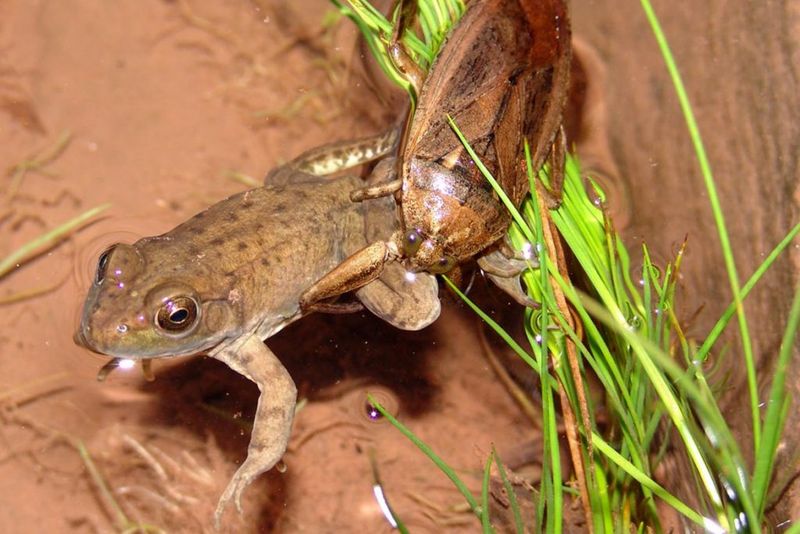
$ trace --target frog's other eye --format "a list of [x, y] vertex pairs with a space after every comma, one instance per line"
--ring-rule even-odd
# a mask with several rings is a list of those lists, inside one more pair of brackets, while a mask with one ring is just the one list
[[454, 258], [450, 256], [443, 256], [435, 263], [428, 268], [429, 272], [437, 274], [441, 274], [446, 273], [453, 269], [456, 263]]
[[421, 234], [416, 230], [411, 230], [406, 233], [404, 237], [403, 242], [404, 251], [406, 256], [412, 256], [416, 253], [420, 246], [423, 240]]
[[116, 247], [116, 245], [113, 245], [105, 250], [99, 257], [98, 263], [95, 275], [95, 284], [100, 285], [104, 281], [109, 262], [110, 257], [112, 253]]
[[156, 325], [162, 330], [167, 333], [181, 333], [190, 329], [197, 323], [198, 315], [198, 306], [196, 302], [193, 298], [186, 296], [177, 296], [179, 297], [169, 298], [164, 300], [162, 305], [157, 312], [155, 318]]

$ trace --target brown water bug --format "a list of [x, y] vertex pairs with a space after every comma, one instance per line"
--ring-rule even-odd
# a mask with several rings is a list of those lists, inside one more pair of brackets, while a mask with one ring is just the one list
[[563, 137], [561, 122], [569, 85], [571, 56], [569, 20], [564, 0], [473, 0], [445, 43], [426, 76], [421, 74], [396, 40], [389, 51], [416, 90], [419, 105], [405, 128], [393, 173], [380, 184], [353, 192], [354, 201], [394, 193], [400, 204], [399, 227], [389, 239], [372, 243], [348, 258], [305, 292], [300, 303], [306, 307], [359, 287], [380, 275], [387, 261], [401, 261], [409, 272], [448, 273], [474, 257], [495, 282], [520, 302], [532, 304], [519, 285], [518, 274], [525, 263], [500, 250], [511, 217], [446, 120], [451, 116], [472, 148], [518, 207], [529, 188], [524, 159], [524, 139], [530, 143], [533, 167], [537, 170], [550, 155], [555, 169], [563, 169]]

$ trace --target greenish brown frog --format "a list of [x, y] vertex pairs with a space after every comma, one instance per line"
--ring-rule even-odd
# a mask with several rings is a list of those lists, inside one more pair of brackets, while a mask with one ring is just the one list
[[[377, 235], [388, 236], [394, 230], [395, 201], [383, 199], [363, 207], [350, 201], [350, 192], [364, 184], [359, 178], [322, 179], [294, 169], [271, 176], [281, 176], [279, 186], [268, 176], [266, 186], [230, 196], [163, 235], [141, 239], [132, 245], [116, 244], [101, 254], [74, 341], [96, 352], [120, 358], [139, 360], [205, 353], [256, 383], [261, 391], [247, 456], [220, 499], [214, 518], [218, 524], [226, 506], [232, 499], [241, 512], [240, 493], [260, 474], [274, 466], [281, 459], [289, 439], [296, 400], [296, 388], [286, 369], [263, 341], [305, 314], [298, 303], [301, 295], [311, 284]], [[439, 315], [438, 287], [434, 276], [416, 275], [414, 282], [400, 266], [356, 292], [358, 299], [374, 313], [399, 328], [414, 330], [429, 325]], [[359, 149], [324, 172], [359, 164], [374, 154]], [[352, 304], [322, 303], [315, 310], [352, 311]], [[368, 217], [371, 227], [365, 236], [365, 221]], [[350, 143], [349, 148], [360, 148], [364, 144]]]

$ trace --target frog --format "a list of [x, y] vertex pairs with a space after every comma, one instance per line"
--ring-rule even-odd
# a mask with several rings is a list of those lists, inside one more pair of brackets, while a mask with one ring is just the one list
[[[257, 476], [272, 468], [282, 458], [290, 438], [297, 394], [296, 386], [282, 363], [263, 341], [312, 311], [352, 313], [363, 306], [396, 327], [414, 331], [432, 323], [439, 315], [438, 285], [434, 277], [410, 276], [402, 269], [386, 270], [385, 275], [359, 289], [353, 302], [320, 302], [313, 310], [300, 308], [300, 297], [308, 286], [365, 244], [367, 239], [393, 231], [396, 206], [391, 198], [364, 207], [350, 201], [350, 192], [364, 184], [360, 176], [322, 177], [293, 168], [268, 175], [263, 186], [229, 196], [162, 235], [143, 238], [132, 244], [115, 243], [100, 255], [74, 339], [78, 345], [104, 355], [141, 361], [205, 353], [258, 385], [260, 392], [247, 455], [221, 496], [213, 518], [218, 528], [226, 507], [232, 502], [241, 514], [241, 494]], [[348, 142], [331, 154], [334, 161], [320, 173], [348, 166], [374, 156], [374, 150], [363, 150], [365, 143]], [[348, 148], [357, 155], [335, 162]], [[373, 226], [368, 232], [365, 226], [368, 219]]]

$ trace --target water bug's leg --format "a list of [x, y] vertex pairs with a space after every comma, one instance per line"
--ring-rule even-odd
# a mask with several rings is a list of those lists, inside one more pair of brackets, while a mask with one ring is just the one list
[[537, 308], [541, 305], [530, 298], [522, 286], [521, 275], [532, 263], [529, 261], [506, 257], [500, 250], [495, 250], [478, 259], [477, 263], [491, 281], [521, 305], [532, 308]]
[[412, 86], [417, 97], [419, 96], [423, 83], [426, 77], [425, 73], [406, 51], [403, 45], [399, 42], [393, 42], [389, 47], [388, 51], [393, 62], [402, 75]]
[[311, 311], [330, 314], [347, 314], [359, 312], [364, 310], [364, 305], [359, 302], [332, 302], [322, 301], [307, 305], [306, 311], [310, 312]]
[[528, 251], [520, 250], [515, 249], [508, 235], [506, 234], [498, 247], [499, 252], [506, 258], [527, 261], [532, 267], [538, 267], [538, 260], [534, 257], [533, 246], [535, 246], [527, 242]]
[[310, 287], [300, 296], [300, 308], [305, 311], [313, 310], [315, 304], [348, 292], [354, 291], [375, 280], [381, 275], [385, 263], [390, 256], [388, 243], [382, 241], [377, 241], [361, 249], [342, 262]]
[[510, 277], [499, 276], [486, 272], [486, 276], [499, 288], [512, 298], [516, 302], [520, 305], [535, 309], [539, 308], [541, 305], [530, 297], [523, 288], [520, 274]]
[[391, 195], [400, 190], [403, 183], [402, 178], [389, 182], [357, 189], [351, 192], [350, 197], [351, 201], [356, 202], [360, 202], [368, 199], [372, 199]]
[[417, 2], [409, 0], [401, 0], [399, 3], [395, 25], [393, 29], [392, 40], [388, 48], [388, 52], [394, 64], [400, 72], [403, 77], [411, 84], [418, 98], [425, 78], [425, 73], [411, 57], [402, 43], [402, 38], [407, 30], [413, 23], [416, 16]]
[[513, 277], [518, 275], [529, 267], [537, 267], [538, 263], [533, 259], [525, 259], [524, 257], [508, 256], [501, 249], [496, 249], [481, 257], [477, 261], [480, 268], [487, 273], [506, 278]]
[[351, 192], [350, 197], [351, 201], [356, 202], [388, 196], [399, 190], [402, 186], [402, 180], [397, 179], [397, 158], [393, 156], [389, 156], [380, 160], [375, 166], [368, 178], [367, 185]]
[[552, 210], [560, 207], [563, 194], [563, 186], [565, 169], [566, 149], [566, 138], [563, 126], [561, 126], [558, 131], [555, 139], [551, 148], [549, 159], [551, 171], [550, 176], [550, 189], [541, 188], [543, 192], [547, 207]]

